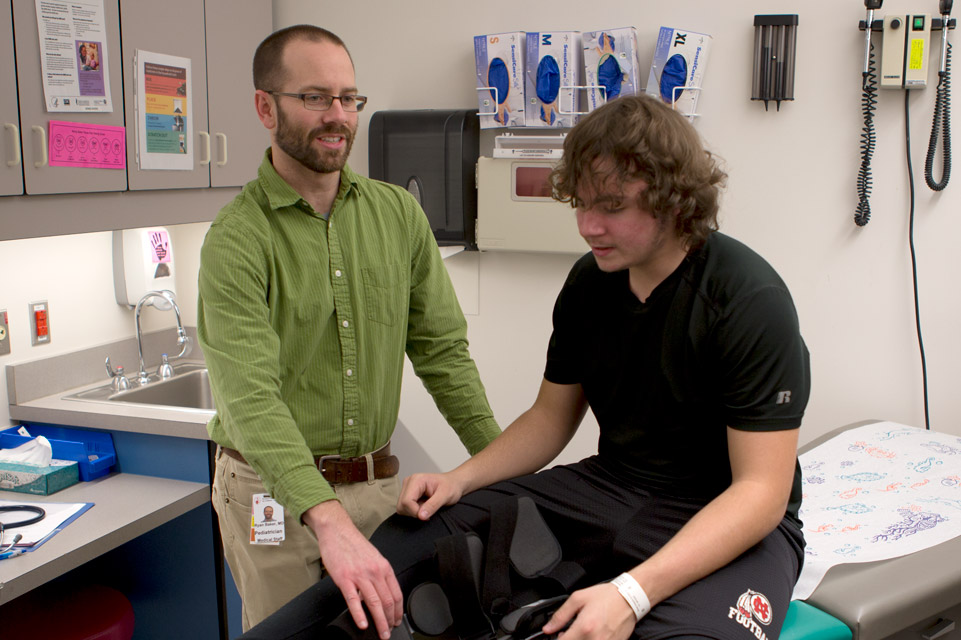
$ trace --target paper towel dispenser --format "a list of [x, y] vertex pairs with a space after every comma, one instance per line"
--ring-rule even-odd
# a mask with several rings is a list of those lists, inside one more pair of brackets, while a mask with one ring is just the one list
[[374, 112], [369, 127], [369, 177], [404, 187], [419, 201], [427, 217], [439, 245], [463, 245], [471, 249], [476, 248], [475, 228], [477, 212], [477, 200], [475, 168], [479, 153], [479, 120], [476, 110], [390, 110]]

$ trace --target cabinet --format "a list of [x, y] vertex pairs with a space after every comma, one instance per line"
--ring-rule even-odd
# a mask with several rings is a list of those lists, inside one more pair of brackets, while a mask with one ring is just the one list
[[[23, 191], [23, 177], [21, 165], [21, 150], [20, 145], [18, 100], [16, 91], [0, 92], [0, 195], [20, 195]], [[13, 40], [4, 37], [0, 42], [0, 86], [7, 87], [16, 86], [16, 72], [14, 61]], [[12, 33], [12, 7], [0, 2], [0, 33]]]
[[[153, 2], [142, 0], [121, 0], [121, 19], [124, 93], [123, 108], [127, 124], [126, 138], [128, 182], [130, 190], [209, 187], [209, 135], [207, 129], [207, 74], [203, 4], [192, 0], [167, 0], [163, 2]], [[188, 170], [141, 170], [138, 164], [138, 115], [136, 106], [140, 81], [135, 80], [138, 50], [187, 58], [191, 61], [190, 85], [187, 91], [187, 117], [192, 119], [192, 139], [186, 140], [186, 145], [193, 147], [193, 167]]]
[[[0, 0], [0, 53], [0, 86], [17, 88], [13, 91], [0, 91], [0, 197], [0, 226], [0, 240], [210, 220], [228, 196], [205, 190], [209, 187], [239, 187], [254, 179], [270, 137], [255, 114], [251, 65], [255, 48], [272, 30], [272, 5], [264, 0], [167, 0], [103, 0], [107, 31], [107, 53], [113, 113], [62, 113], [45, 111], [35, 0]], [[133, 75], [137, 49], [191, 59], [195, 153], [192, 171], [141, 171], [137, 165]], [[127, 170], [116, 170], [42, 166], [44, 142], [51, 119], [126, 127]], [[152, 190], [195, 189], [177, 198], [151, 196]], [[42, 194], [84, 194], [63, 198], [31, 198]]]
[[120, 31], [119, 8], [117, 0], [103, 0], [107, 37], [108, 72], [113, 108], [113, 113], [70, 113], [48, 112], [45, 106], [40, 54], [36, 0], [13, 0], [14, 34], [16, 45], [17, 83], [20, 117], [20, 135], [22, 146], [22, 165], [24, 186], [27, 194], [46, 194], [121, 191], [127, 188], [126, 172], [119, 170], [53, 166], [46, 165], [48, 121], [57, 120], [104, 125], [123, 126], [123, 89], [120, 59]]
[[[208, 75], [208, 110], [212, 152], [210, 167], [210, 182], [212, 187], [241, 186], [255, 178], [265, 150], [270, 143], [269, 134], [258, 119], [254, 106], [252, 71], [253, 57], [258, 44], [272, 32], [272, 4], [263, 0], [205, 0], [206, 44]], [[237, 13], [242, 13], [244, 20], [237, 20]]]
[[[121, 0], [124, 87], [124, 109], [128, 123], [127, 140], [128, 180], [130, 190], [224, 186], [241, 186], [253, 178], [269, 139], [254, 110], [251, 65], [255, 48], [271, 30], [271, 6], [262, 0], [207, 0], [202, 4], [192, 0], [168, 0], [162, 3], [142, 0]], [[193, 168], [189, 170], [141, 170], [137, 163], [137, 137], [135, 113], [134, 68], [137, 49], [191, 59], [191, 115], [193, 119]]]

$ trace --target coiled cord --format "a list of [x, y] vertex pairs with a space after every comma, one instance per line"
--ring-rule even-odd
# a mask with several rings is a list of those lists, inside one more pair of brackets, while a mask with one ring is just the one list
[[[929, 188], [935, 191], [940, 191], [946, 188], [950, 178], [951, 166], [950, 119], [950, 61], [951, 45], [947, 44], [945, 56], [945, 71], [939, 74], [939, 82], [937, 90], [932, 127], [925, 164], [925, 181]], [[942, 176], [940, 181], [936, 182], [933, 177], [933, 167], [940, 132], [942, 141]], [[948, 29], [947, 24], [943, 28]]]
[[862, 87], [862, 109], [864, 121], [861, 137], [861, 162], [857, 181], [858, 203], [854, 217], [855, 223], [859, 226], [865, 226], [870, 219], [870, 204], [869, 200], [872, 187], [871, 164], [876, 142], [876, 137], [874, 125], [874, 113], [877, 107], [877, 78], [875, 64], [874, 45], [870, 47], [868, 71], [863, 74]]

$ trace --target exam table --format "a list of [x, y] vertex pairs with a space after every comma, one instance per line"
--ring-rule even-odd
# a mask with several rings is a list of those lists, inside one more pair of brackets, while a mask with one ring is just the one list
[[[805, 599], [792, 601], [780, 640], [958, 640], [961, 635], [961, 537], [955, 537], [938, 544], [903, 556], [871, 562], [840, 564], [831, 567], [813, 592]], [[879, 422], [865, 421], [840, 428], [812, 441], [800, 449], [801, 456], [845, 431]], [[946, 460], [961, 475], [961, 455]], [[957, 519], [961, 519], [961, 512], [955, 511]], [[961, 499], [961, 487], [957, 487], [957, 493]], [[961, 438], [956, 439], [961, 450]]]

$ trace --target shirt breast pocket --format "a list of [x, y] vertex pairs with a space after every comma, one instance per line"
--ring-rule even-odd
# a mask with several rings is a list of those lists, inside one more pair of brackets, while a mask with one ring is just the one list
[[362, 270], [368, 319], [375, 322], [391, 326], [396, 325], [401, 319], [406, 317], [408, 306], [408, 290], [406, 273], [403, 265], [394, 264], [371, 267], [366, 267]]

